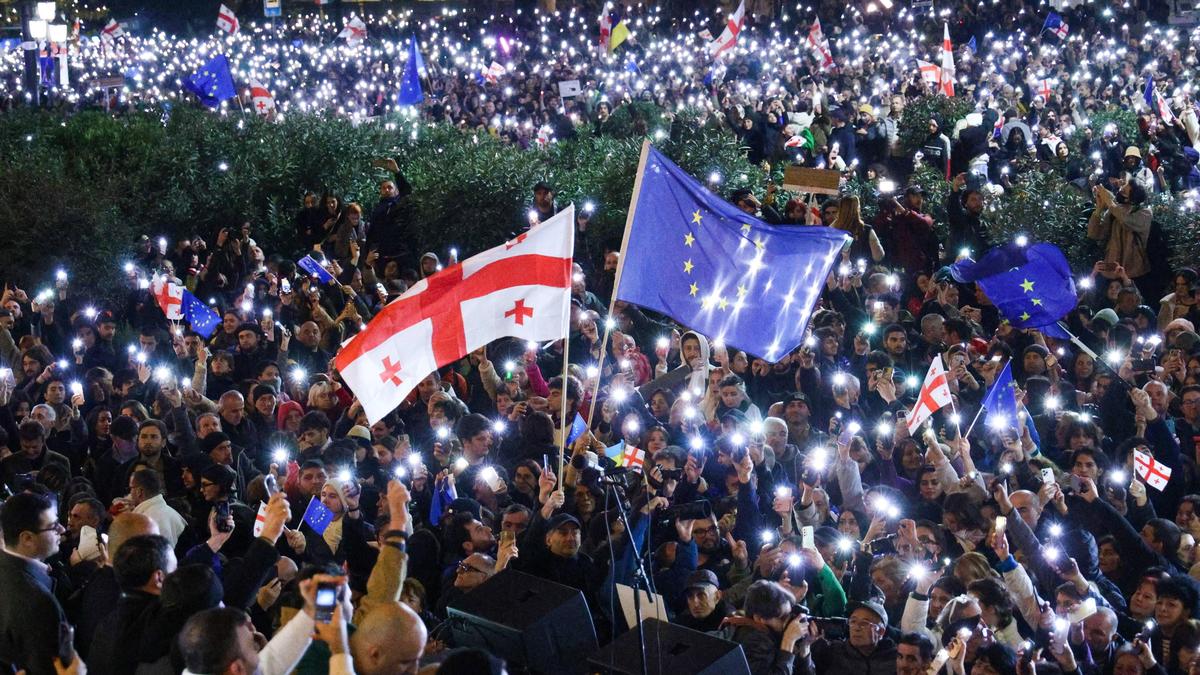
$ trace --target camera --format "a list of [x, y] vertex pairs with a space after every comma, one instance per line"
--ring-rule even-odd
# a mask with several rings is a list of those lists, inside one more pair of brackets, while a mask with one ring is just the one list
[[810, 616], [808, 620], [819, 628], [822, 632], [827, 640], [844, 640], [848, 635], [848, 629], [849, 623], [847, 618], [835, 617], [814, 617]]
[[670, 506], [663, 511], [663, 515], [668, 518], [673, 518], [681, 520], [706, 520], [712, 518], [712, 510], [711, 503], [707, 500], [699, 500], [699, 501], [677, 504]]
[[675, 469], [660, 469], [661, 475], [664, 482], [671, 480], [680, 481], [683, 477], [683, 468], [677, 468]]

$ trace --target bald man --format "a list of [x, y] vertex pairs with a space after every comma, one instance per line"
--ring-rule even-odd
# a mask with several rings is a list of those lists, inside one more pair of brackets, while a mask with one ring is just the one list
[[97, 570], [82, 591], [81, 598], [78, 604], [67, 607], [69, 617], [76, 627], [75, 648], [85, 660], [96, 628], [115, 607], [120, 596], [120, 589], [111, 562], [125, 542], [136, 536], [160, 534], [157, 524], [146, 515], [125, 511], [114, 518], [108, 530], [107, 555], [104, 566]]
[[427, 638], [427, 631], [421, 619], [411, 608], [399, 603], [392, 602], [378, 604], [358, 627], [350, 638], [350, 649], [356, 673], [360, 675], [380, 675], [384, 674], [413, 675], [418, 672], [418, 666]]
[[1100, 672], [1108, 672], [1111, 667], [1111, 661], [1116, 652], [1124, 643], [1124, 639], [1117, 634], [1118, 618], [1114, 611], [1108, 607], [1099, 606], [1095, 613], [1088, 617], [1083, 623], [1084, 638], [1091, 651], [1093, 661], [1100, 667]]
[[1026, 490], [1017, 490], [1010, 495], [1009, 499], [1013, 507], [1020, 515], [1030, 529], [1036, 531], [1038, 522], [1042, 511], [1042, 506], [1037, 496], [1033, 492]]

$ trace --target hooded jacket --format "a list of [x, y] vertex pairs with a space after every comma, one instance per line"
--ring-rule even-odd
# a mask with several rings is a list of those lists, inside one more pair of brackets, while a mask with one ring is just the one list
[[659, 389], [666, 389], [677, 395], [685, 388], [707, 392], [707, 378], [712, 367], [710, 363], [710, 346], [706, 337], [694, 331], [688, 331], [681, 336], [680, 345], [690, 337], [697, 339], [699, 344], [701, 367], [694, 370], [686, 362], [638, 388], [644, 398], [648, 398]]

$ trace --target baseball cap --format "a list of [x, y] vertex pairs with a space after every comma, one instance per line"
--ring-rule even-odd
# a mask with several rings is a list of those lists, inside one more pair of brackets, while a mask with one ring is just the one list
[[792, 402], [801, 402], [807, 405], [809, 404], [809, 400], [806, 394], [801, 391], [794, 391], [787, 394], [784, 398], [782, 402], [785, 407]]
[[558, 513], [550, 518], [547, 524], [547, 531], [555, 530], [567, 524], [574, 524], [576, 528], [581, 529], [581, 523], [575, 516], [568, 513]]
[[482, 508], [480, 503], [473, 499], [460, 497], [453, 500], [447, 507], [447, 513], [470, 513], [477, 519], [481, 518]]
[[886, 610], [882, 604], [873, 599], [863, 601], [854, 601], [849, 603], [846, 609], [847, 616], [855, 610], [860, 608], [868, 610], [877, 615], [881, 623], [886, 626], [888, 622], [888, 615]]
[[688, 589], [709, 585], [719, 589], [719, 582], [717, 576], [712, 571], [704, 569], [697, 569], [688, 576], [685, 588]]
[[554, 192], [553, 187], [545, 181], [539, 180], [533, 187], [533, 192], [537, 193], [536, 192], [544, 190], [550, 192]]

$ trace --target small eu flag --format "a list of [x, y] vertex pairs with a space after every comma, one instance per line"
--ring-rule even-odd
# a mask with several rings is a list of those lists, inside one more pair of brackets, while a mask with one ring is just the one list
[[774, 226], [748, 214], [711, 192], [648, 144], [644, 148], [631, 208], [631, 219], [623, 249], [618, 298], [667, 314], [676, 320], [725, 343], [774, 363], [801, 344], [809, 317], [841, 249], [848, 241], [847, 233], [826, 227]]
[[960, 283], [977, 282], [1004, 318], [1018, 328], [1034, 328], [1056, 330], [1056, 322], [1071, 311], [1077, 304], [1076, 290], [1069, 265], [1063, 253], [1053, 244], [1038, 243], [1023, 247], [1014, 242], [992, 249], [978, 261], [964, 260], [951, 266], [952, 277]]
[[221, 317], [185, 288], [182, 293], [181, 306], [182, 318], [188, 322], [193, 330], [207, 339], [221, 322]]
[[570, 445], [582, 435], [587, 430], [587, 425], [580, 414], [577, 412], [569, 430], [566, 442], [566, 445]]
[[982, 403], [987, 415], [985, 422], [988, 427], [996, 429], [1006, 429], [1015, 427], [1017, 420], [1017, 407], [1014, 391], [1015, 384], [1011, 372], [1011, 361], [1008, 361], [997, 376], [991, 388], [987, 393]]
[[184, 80], [183, 84], [186, 89], [196, 95], [205, 106], [215, 108], [223, 101], [237, 96], [228, 60], [223, 54], [218, 54], [199, 69], [196, 73]]
[[303, 522], [307, 523], [317, 534], [322, 535], [334, 519], [334, 515], [332, 511], [325, 507], [315, 495], [311, 499], [303, 515]]
[[333, 275], [327, 270], [316, 260], [310, 254], [297, 261], [298, 266], [315, 278], [321, 283], [324, 284], [334, 281]]

